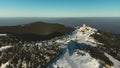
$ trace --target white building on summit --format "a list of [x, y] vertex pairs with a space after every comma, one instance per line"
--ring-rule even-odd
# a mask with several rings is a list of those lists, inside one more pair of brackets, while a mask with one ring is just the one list
[[84, 30], [87, 29], [87, 28], [86, 24], [82, 24], [82, 27], [81, 25], [80, 30]]
[[86, 29], [86, 24], [83, 24], [82, 27], [84, 29]]

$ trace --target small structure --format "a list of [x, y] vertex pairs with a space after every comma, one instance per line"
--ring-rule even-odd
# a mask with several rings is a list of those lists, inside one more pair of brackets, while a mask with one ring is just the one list
[[0, 36], [7, 36], [7, 34], [0, 34]]
[[86, 29], [86, 24], [84, 24], [82, 25], [83, 29]]

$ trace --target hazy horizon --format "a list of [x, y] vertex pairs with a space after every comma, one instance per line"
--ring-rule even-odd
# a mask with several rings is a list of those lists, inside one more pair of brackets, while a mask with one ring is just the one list
[[0, 26], [4, 26], [5, 25], [9, 26], [10, 25], [14, 25], [30, 23], [38, 21], [41, 21], [51, 23], [58, 23], [63, 24], [69, 26], [73, 26], [71, 27], [82, 25], [80, 24], [85, 23], [93, 27], [111, 32], [120, 33], [120, 31], [116, 31], [118, 28], [119, 30], [120, 24], [119, 25], [120, 21], [120, 0], [0, 0]]
[[40, 21], [48, 23], [57, 23], [62, 24], [64, 25], [73, 27], [80, 26], [84, 23], [91, 27], [95, 27], [94, 28], [109, 32], [114, 33], [120, 34], [120, 30], [119, 32], [118, 30], [120, 26], [120, 17], [70, 17], [64, 18], [58, 17], [60, 18], [52, 17], [54, 18], [49, 17], [51, 18], [47, 17], [48, 18], [44, 17], [16, 17], [18, 18], [14, 17], [10, 17], [8, 18], [4, 17], [0, 17], [0, 26], [9, 26], [13, 25], [26, 24], [38, 21]]

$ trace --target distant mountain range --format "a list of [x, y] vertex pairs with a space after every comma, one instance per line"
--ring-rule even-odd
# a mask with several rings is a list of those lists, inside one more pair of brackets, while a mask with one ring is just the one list
[[1, 26], [0, 29], [0, 33], [11, 34], [21, 38], [24, 40], [44, 40], [59, 36], [61, 36], [65, 34], [71, 32], [69, 31], [73, 30], [73, 28], [65, 26], [61, 24], [56, 24], [41, 22], [32, 22], [34, 23], [26, 24], [19, 25], [13, 26]]

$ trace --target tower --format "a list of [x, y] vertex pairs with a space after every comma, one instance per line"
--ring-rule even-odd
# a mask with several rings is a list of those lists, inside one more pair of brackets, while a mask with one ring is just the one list
[[86, 24], [84, 24], [82, 25], [83, 29], [86, 29]]

